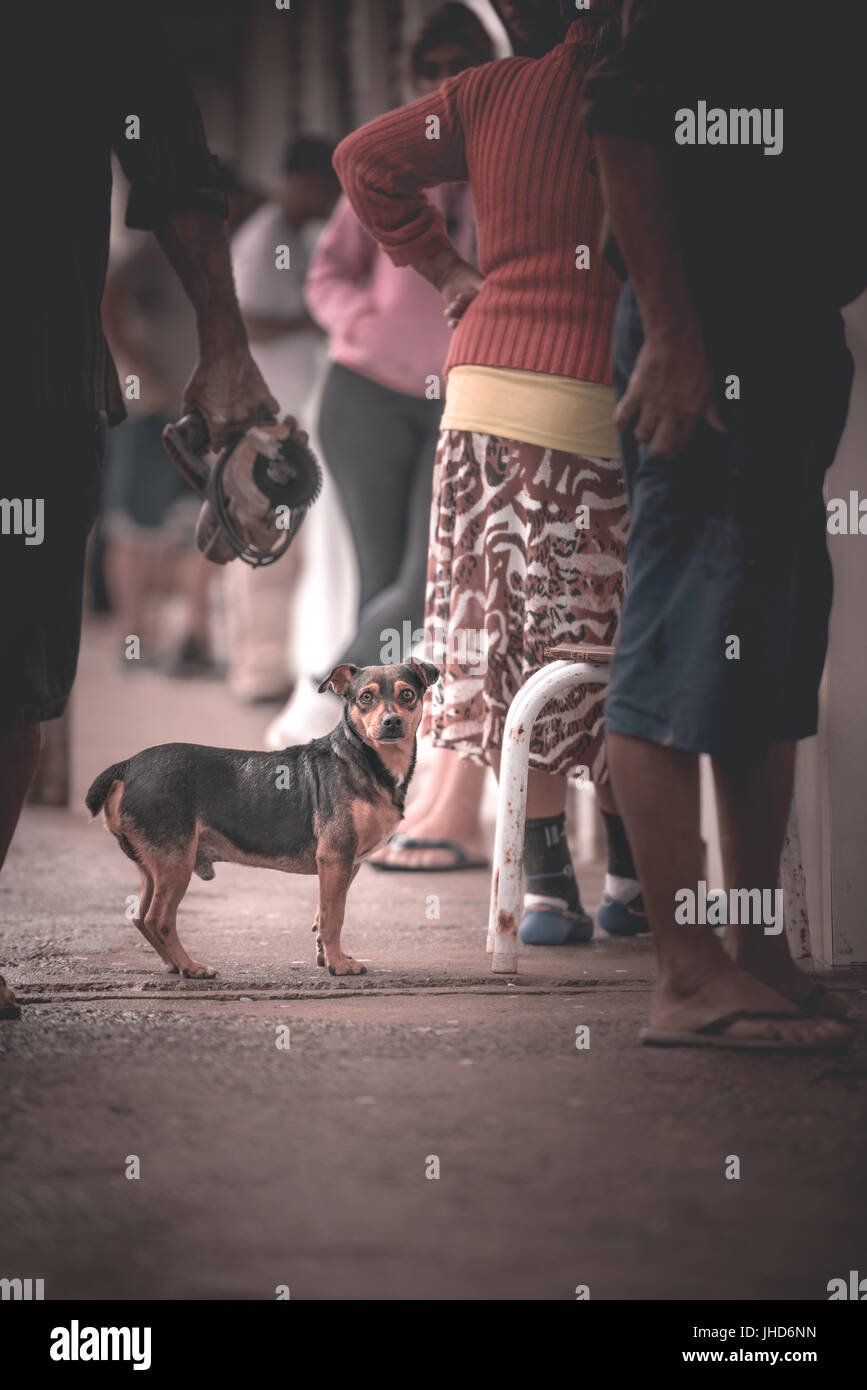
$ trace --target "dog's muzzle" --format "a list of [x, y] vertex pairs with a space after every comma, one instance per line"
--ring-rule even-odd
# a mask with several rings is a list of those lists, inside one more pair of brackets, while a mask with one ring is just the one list
[[384, 716], [380, 723], [376, 737], [380, 741], [396, 741], [402, 739], [405, 732], [403, 720], [400, 715], [393, 714]]

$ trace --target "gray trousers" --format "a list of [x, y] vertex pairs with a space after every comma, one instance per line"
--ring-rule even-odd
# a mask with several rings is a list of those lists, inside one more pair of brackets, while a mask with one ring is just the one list
[[396, 392], [338, 364], [332, 364], [324, 387], [318, 433], [328, 467], [340, 493], [357, 554], [360, 580], [358, 628], [355, 636], [340, 660], [361, 666], [379, 663], [387, 629], [401, 633], [404, 621], [416, 629], [423, 623], [433, 468], [443, 403]]

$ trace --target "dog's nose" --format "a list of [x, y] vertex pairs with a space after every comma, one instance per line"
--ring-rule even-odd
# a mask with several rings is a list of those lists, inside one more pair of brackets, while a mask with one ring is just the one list
[[381, 721], [379, 735], [381, 737], [396, 739], [402, 736], [404, 727], [402, 717], [397, 714], [386, 714]]

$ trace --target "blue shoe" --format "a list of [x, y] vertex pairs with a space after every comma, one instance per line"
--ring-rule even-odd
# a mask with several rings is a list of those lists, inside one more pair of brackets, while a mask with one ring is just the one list
[[627, 903], [619, 901], [605, 893], [601, 904], [597, 912], [597, 921], [606, 933], [620, 937], [644, 934], [650, 930], [646, 911], [640, 894]]
[[519, 930], [519, 938], [525, 944], [557, 946], [589, 941], [593, 935], [593, 921], [582, 908], [572, 911], [563, 906], [541, 903], [537, 903], [526, 906]]

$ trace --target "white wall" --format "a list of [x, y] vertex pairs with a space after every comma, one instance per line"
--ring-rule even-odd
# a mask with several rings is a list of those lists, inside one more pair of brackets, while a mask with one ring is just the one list
[[[825, 963], [841, 966], [867, 961], [867, 535], [828, 536], [835, 578], [835, 595], [831, 621], [829, 653], [821, 695], [820, 725], [817, 737], [800, 746], [797, 794], [814, 955]], [[826, 498], [847, 497], [851, 488], [867, 499], [867, 293], [845, 311], [848, 344], [855, 360], [855, 377], [846, 429], [826, 484]], [[805, 382], [809, 380], [809, 362], [805, 365]]]

